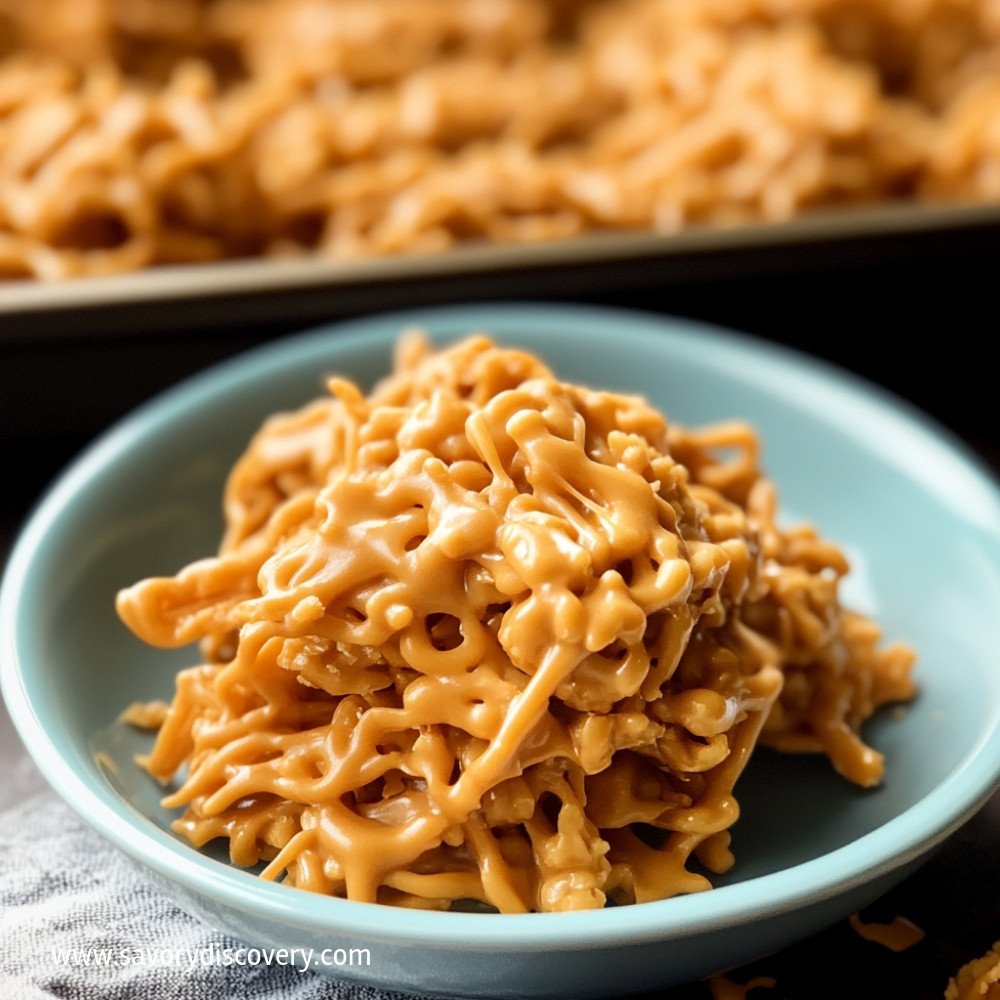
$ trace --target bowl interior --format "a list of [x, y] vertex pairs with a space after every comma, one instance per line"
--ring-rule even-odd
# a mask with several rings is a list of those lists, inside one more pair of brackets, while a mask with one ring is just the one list
[[[876, 616], [889, 640], [902, 639], [918, 648], [919, 698], [900, 712], [884, 711], [868, 725], [865, 736], [889, 758], [885, 784], [864, 792], [835, 775], [824, 759], [757, 752], [737, 790], [743, 813], [733, 832], [737, 866], [717, 883], [729, 887], [828, 855], [895, 821], [912, 855], [918, 832], [905, 826], [907, 812], [973, 767], [981, 769], [970, 786], [981, 800], [999, 770], [1000, 672], [993, 667], [1000, 638], [1000, 503], [992, 486], [946, 437], [877, 391], [793, 354], [689, 324], [604, 311], [526, 306], [465, 308], [408, 315], [444, 340], [478, 328], [543, 355], [563, 379], [643, 393], [675, 420], [693, 424], [737, 416], [751, 420], [762, 434], [765, 465], [779, 486], [786, 519], [805, 516], [851, 553], [855, 569], [847, 589], [848, 602]], [[13, 630], [5, 683], [21, 727], [41, 734], [32, 751], [71, 770], [72, 782], [60, 790], [80, 809], [82, 796], [94, 796], [134, 826], [138, 835], [168, 828], [171, 816], [158, 806], [160, 790], [131, 760], [150, 739], [114, 722], [130, 702], [171, 695], [175, 670], [197, 661], [196, 649], [164, 652], [145, 647], [118, 622], [113, 605], [115, 591], [147, 575], [168, 574], [215, 549], [221, 527], [220, 495], [227, 471], [266, 414], [300, 405], [321, 393], [325, 375], [342, 371], [368, 385], [386, 371], [402, 318], [390, 316], [290, 339], [197, 377], [137, 412], [76, 464], [43, 504], [25, 535], [5, 590], [6, 622]], [[973, 804], [968, 789], [940, 801], [943, 823], [952, 822]], [[886, 861], [874, 856], [853, 863], [856, 870]], [[190, 846], [177, 839], [176, 852], [190, 855]]]

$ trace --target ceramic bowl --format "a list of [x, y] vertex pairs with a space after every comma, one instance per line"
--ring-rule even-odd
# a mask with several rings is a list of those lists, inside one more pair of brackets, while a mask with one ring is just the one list
[[[531, 304], [432, 309], [374, 317], [285, 339], [202, 373], [140, 408], [91, 447], [63, 476], [36, 509], [11, 556], [0, 599], [3, 688], [12, 716], [43, 774], [74, 808], [182, 906], [251, 945], [369, 950], [370, 964], [326, 969], [342, 977], [401, 989], [455, 996], [582, 997], [639, 992], [700, 977], [776, 950], [858, 909], [901, 878], [982, 804], [1000, 780], [1000, 497], [993, 482], [945, 431], [877, 388], [794, 353], [704, 326], [623, 311]], [[369, 384], [386, 371], [396, 334], [416, 323], [444, 341], [477, 329], [542, 354], [563, 379], [644, 393], [672, 419], [691, 424], [738, 416], [753, 421], [763, 437], [765, 466], [779, 485], [787, 518], [807, 517], [849, 552], [854, 565], [845, 600], [878, 618], [889, 639], [903, 639], [917, 648], [920, 696], [902, 712], [884, 711], [866, 727], [865, 737], [888, 756], [884, 786], [865, 792], [846, 783], [822, 759], [758, 752], [737, 789], [743, 813], [732, 833], [737, 865], [710, 892], [658, 902], [568, 914], [509, 915], [420, 912], [342, 901], [262, 881], [173, 836], [155, 784], [131, 762], [148, 738], [115, 724], [118, 713], [132, 701], [170, 695], [175, 670], [196, 661], [196, 650], [160, 651], [144, 647], [117, 621], [113, 604], [116, 589], [148, 575], [167, 574], [215, 548], [220, 529], [220, 492], [226, 472], [264, 416], [319, 396], [325, 375], [339, 371]]]

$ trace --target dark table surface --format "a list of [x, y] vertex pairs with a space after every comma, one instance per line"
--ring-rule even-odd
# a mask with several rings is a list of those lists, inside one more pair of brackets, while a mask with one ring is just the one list
[[[151, 311], [145, 328], [140, 315], [63, 317], [49, 329], [38, 317], [8, 321], [0, 336], [0, 446], [15, 474], [0, 492], [0, 563], [4, 558], [22, 520], [51, 478], [105, 426], [156, 391], [218, 359], [321, 319], [431, 302], [534, 298], [598, 302], [704, 319], [780, 342], [832, 361], [886, 387], [934, 416], [1000, 473], [997, 375], [983, 348], [996, 340], [999, 231], [964, 240], [926, 240], [909, 253], [906, 246], [844, 245], [759, 263], [752, 259], [678, 271], [669, 259], [619, 271], [590, 271], [419, 283], [380, 298], [379, 290], [315, 300], [283, 322], [273, 302], [256, 323], [246, 307], [233, 312], [238, 322], [227, 321], [226, 309], [207, 310], [199, 322], [171, 307]], [[864, 912], [864, 919], [883, 922], [902, 915], [928, 932], [924, 940], [901, 954], [863, 940], [844, 922], [784, 952], [731, 974], [736, 981], [755, 975], [774, 976], [778, 987], [751, 996], [807, 1000], [854, 997], [941, 998], [949, 975], [1000, 937], [1000, 799], [998, 795], [914, 875]], [[0, 770], [24, 753], [4, 710], [0, 708]], [[697, 984], [658, 995], [675, 1000], [708, 997], [707, 986]]]

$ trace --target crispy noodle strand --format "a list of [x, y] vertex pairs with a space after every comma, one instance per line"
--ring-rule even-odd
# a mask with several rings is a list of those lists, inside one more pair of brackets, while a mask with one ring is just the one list
[[248, 867], [264, 861], [263, 877], [352, 899], [438, 909], [468, 899], [508, 912], [569, 910], [651, 900], [710, 888], [700, 868], [720, 873], [732, 865], [728, 830], [739, 814], [733, 788], [758, 740], [787, 751], [823, 751], [846, 778], [869, 787], [882, 777], [882, 757], [862, 742], [857, 729], [880, 704], [912, 696], [909, 649], [879, 646], [878, 628], [839, 606], [836, 587], [847, 566], [842, 554], [808, 527], [779, 528], [773, 487], [759, 470], [757, 437], [742, 423], [689, 430], [667, 423], [644, 399], [560, 383], [538, 358], [476, 335], [435, 354], [419, 336], [400, 340], [395, 371], [367, 397], [351, 382], [333, 377], [328, 398], [267, 420], [231, 473], [225, 493], [226, 533], [218, 555], [120, 592], [117, 610], [136, 635], [159, 647], [201, 642], [205, 663], [184, 671], [145, 767], [163, 783], [185, 773], [164, 804], [186, 809], [174, 828], [196, 845], [227, 837], [233, 862]]

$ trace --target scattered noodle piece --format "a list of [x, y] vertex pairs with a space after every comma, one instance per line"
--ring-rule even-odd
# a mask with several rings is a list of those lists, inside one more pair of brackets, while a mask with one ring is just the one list
[[945, 1000], [1000, 1000], [1000, 940], [986, 954], [971, 961], [960, 969], [957, 975], [949, 981], [945, 994]]
[[147, 702], [138, 702], [131, 705], [123, 711], [119, 717], [120, 722], [142, 729], [157, 730], [164, 724], [169, 708], [169, 704], [161, 700], [154, 700]]
[[880, 644], [876, 626], [839, 606], [837, 589], [847, 561], [809, 526], [779, 527], [775, 491], [758, 467], [759, 443], [751, 428], [737, 422], [692, 430], [669, 423], [643, 399], [560, 382], [537, 357], [474, 335], [436, 353], [419, 337], [399, 344], [396, 370], [367, 396], [343, 377], [329, 380], [330, 397], [267, 420], [229, 476], [224, 499], [226, 528], [219, 554], [120, 592], [116, 606], [125, 623], [145, 641], [164, 648], [200, 641], [204, 662], [178, 674], [175, 695], [144, 766], [164, 784], [183, 773], [163, 805], [186, 810], [173, 828], [197, 846], [223, 836], [237, 865], [266, 864], [262, 877], [352, 899], [440, 909], [466, 899], [506, 912], [573, 910], [658, 899], [711, 888], [706, 874], [730, 868], [729, 830], [739, 813], [734, 787], [758, 739], [785, 750], [825, 752], [839, 772], [865, 787], [881, 781], [883, 760], [857, 733], [879, 705], [913, 696], [911, 650]]
[[724, 976], [718, 975], [712, 977], [707, 981], [713, 1000], [747, 1000], [747, 994], [753, 989], [772, 989], [777, 986], [777, 981], [772, 977], [756, 977], [745, 983], [737, 983]]
[[863, 939], [880, 945], [894, 952], [902, 952], [912, 947], [924, 939], [926, 933], [906, 918], [898, 916], [888, 923], [872, 923], [863, 921], [858, 913], [850, 915], [849, 922], [851, 927]]

